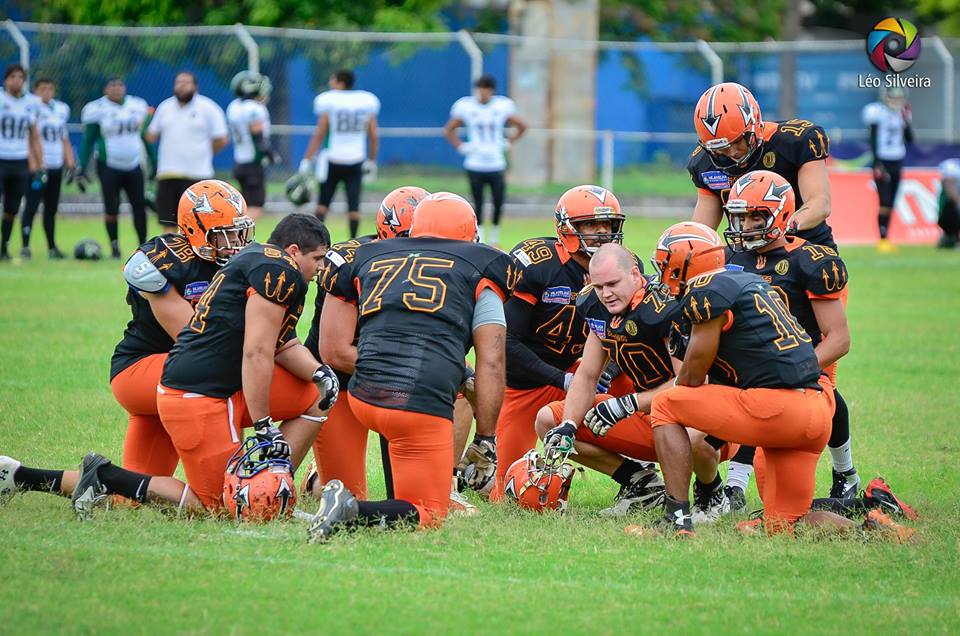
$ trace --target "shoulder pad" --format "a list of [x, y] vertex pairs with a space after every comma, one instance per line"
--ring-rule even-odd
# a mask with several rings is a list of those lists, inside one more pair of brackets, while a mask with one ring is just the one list
[[576, 297], [576, 308], [586, 307], [590, 303], [592, 299], [596, 299], [596, 294], [593, 292], [594, 288], [592, 284], [587, 284], [579, 291]]
[[801, 271], [806, 279], [806, 289], [812, 294], [826, 296], [837, 293], [846, 287], [848, 276], [847, 270], [843, 261], [834, 249], [829, 247], [807, 243], [795, 250]]
[[149, 293], [161, 293], [169, 287], [170, 283], [151, 261], [147, 257], [143, 252], [138, 250], [128, 260], [123, 269], [124, 278], [129, 285], [137, 290]]
[[[725, 273], [703, 276], [694, 283], [680, 301], [682, 308], [683, 316], [694, 323], [704, 322], [718, 317], [733, 306], [742, 286], [741, 281], [732, 277], [742, 275], [735, 272]], [[753, 277], [760, 280], [758, 276]]]

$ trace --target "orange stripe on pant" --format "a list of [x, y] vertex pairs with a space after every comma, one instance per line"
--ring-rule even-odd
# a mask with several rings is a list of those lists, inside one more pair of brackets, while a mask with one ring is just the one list
[[141, 473], [158, 476], [172, 476], [179, 461], [179, 457], [170, 437], [164, 428], [157, 410], [157, 388], [167, 354], [154, 354], [141, 359], [116, 375], [111, 382], [111, 389], [117, 401], [128, 412], [128, 425], [125, 436], [122, 464], [124, 468]]
[[718, 385], [703, 385], [698, 387], [677, 386], [654, 397], [651, 416], [653, 427], [665, 424], [681, 424], [732, 442], [752, 445], [764, 449], [767, 467], [767, 475], [763, 489], [766, 522], [769, 533], [791, 528], [794, 522], [809, 511], [814, 492], [816, 464], [830, 434], [833, 409], [832, 391], [780, 389], [741, 389]]
[[348, 392], [347, 399], [353, 413], [364, 426], [379, 433], [388, 439], [395, 498], [409, 502], [417, 508], [419, 515], [419, 528], [441, 525], [446, 516], [449, 505], [450, 485], [453, 472], [453, 424], [451, 420], [436, 416], [375, 406], [358, 399]]
[[320, 483], [324, 483], [333, 479], [339, 479], [358, 499], [367, 500], [366, 455], [369, 429], [360, 422], [354, 414], [347, 399], [339, 399], [330, 412], [313, 445], [313, 450], [317, 465]]

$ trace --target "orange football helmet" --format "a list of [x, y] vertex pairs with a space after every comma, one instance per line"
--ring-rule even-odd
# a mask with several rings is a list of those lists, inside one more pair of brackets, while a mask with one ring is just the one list
[[447, 192], [438, 192], [427, 196], [418, 203], [414, 211], [410, 229], [410, 237], [425, 237], [442, 238], [473, 242], [477, 240], [478, 232], [476, 215], [471, 205], [459, 195]]
[[383, 200], [378, 210], [376, 223], [378, 239], [383, 239], [409, 236], [414, 210], [421, 200], [431, 194], [424, 189], [414, 186], [402, 186], [389, 193]]
[[[613, 242], [622, 244], [625, 217], [617, 197], [611, 192], [601, 187], [593, 185], [581, 185], [570, 189], [562, 195], [558, 201], [555, 212], [556, 230], [560, 243], [570, 252], [582, 251], [591, 256], [601, 244]], [[583, 233], [578, 229], [579, 224], [591, 221], [610, 221], [611, 228], [609, 233]], [[587, 241], [593, 241], [597, 245], [588, 245]]]
[[296, 490], [293, 479], [293, 468], [290, 460], [261, 460], [261, 453], [271, 446], [265, 443], [258, 443], [255, 437], [248, 437], [228, 462], [224, 483], [223, 502], [232, 518], [238, 521], [267, 522], [277, 517], [291, 516], [296, 503]]
[[678, 298], [685, 293], [688, 281], [698, 276], [723, 269], [725, 264], [724, 246], [715, 230], [701, 223], [688, 221], [671, 225], [659, 238], [652, 263], [660, 273], [660, 283], [668, 288], [670, 294]]
[[[753, 95], [746, 87], [734, 82], [726, 82], [710, 87], [700, 98], [695, 109], [694, 124], [699, 144], [708, 154], [715, 166], [721, 170], [748, 169], [749, 165], [760, 155], [758, 151], [763, 141], [763, 122], [760, 107]], [[742, 139], [746, 141], [748, 150], [743, 156], [736, 159], [717, 153]]]
[[[733, 251], [740, 252], [756, 250], [786, 235], [789, 221], [795, 210], [795, 197], [791, 184], [781, 175], [765, 170], [760, 170], [747, 173], [736, 180], [731, 187], [728, 199], [723, 208], [728, 220], [728, 227], [724, 232], [724, 238]], [[744, 223], [747, 217], [758, 212], [764, 214], [766, 218], [764, 225], [756, 229], [744, 230]]]
[[536, 449], [532, 449], [508, 468], [505, 478], [504, 494], [522, 507], [541, 512], [545, 510], [558, 510], [562, 513], [566, 512], [568, 496], [575, 470], [572, 465], [563, 461], [563, 456], [552, 462], [548, 462]]
[[231, 184], [215, 179], [207, 179], [193, 184], [181, 196], [178, 208], [178, 224], [181, 234], [185, 236], [199, 257], [223, 265], [232, 256], [253, 240], [254, 220], [247, 216], [247, 205], [241, 194]]

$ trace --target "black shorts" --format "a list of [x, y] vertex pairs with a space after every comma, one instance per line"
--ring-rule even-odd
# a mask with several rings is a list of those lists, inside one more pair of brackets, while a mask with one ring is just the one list
[[24, 159], [18, 159], [10, 160], [0, 159], [0, 196], [3, 200], [3, 214], [11, 216], [15, 216], [19, 211], [20, 205], [30, 186], [31, 179], [28, 161]]
[[329, 162], [327, 178], [320, 186], [318, 197], [318, 204], [325, 207], [329, 207], [334, 195], [338, 183], [343, 182], [346, 190], [347, 206], [348, 211], [359, 211], [359, 207], [363, 170], [363, 162], [352, 164], [340, 164]]
[[881, 160], [880, 162], [883, 166], [886, 173], [886, 177], [876, 181], [880, 207], [892, 208], [894, 204], [900, 181], [902, 168], [902, 161], [891, 161]]
[[180, 198], [185, 191], [200, 179], [165, 178], [167, 179], [158, 179], [156, 193], [156, 210], [159, 223], [167, 225], [178, 226], [178, 208]]
[[109, 216], [115, 216], [119, 215], [120, 197], [121, 190], [125, 193], [130, 204], [135, 218], [145, 215], [145, 207], [144, 178], [142, 170], [139, 166], [130, 170], [118, 170], [98, 162], [97, 171], [101, 184], [101, 188], [104, 205], [104, 213]]
[[258, 162], [252, 162], [250, 163], [236, 164], [233, 171], [233, 175], [240, 185], [241, 192], [248, 206], [255, 207], [262, 207], [265, 202], [266, 193], [265, 184], [265, 174], [263, 166]]

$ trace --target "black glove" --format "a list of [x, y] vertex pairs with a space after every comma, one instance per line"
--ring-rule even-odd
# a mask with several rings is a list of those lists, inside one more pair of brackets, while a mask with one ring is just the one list
[[667, 345], [669, 353], [674, 357], [681, 360], [684, 358], [689, 342], [689, 333], [685, 334], [680, 326], [676, 323], [672, 323]]
[[584, 423], [597, 437], [602, 437], [617, 423], [635, 413], [638, 407], [636, 394], [632, 393], [621, 397], [614, 398], [601, 402], [587, 412], [584, 419]]
[[597, 393], [606, 394], [609, 390], [612, 383], [622, 372], [621, 370], [615, 362], [610, 360], [604, 370], [599, 377], [596, 391]]
[[326, 411], [332, 408], [337, 400], [340, 388], [338, 379], [332, 368], [325, 364], [319, 367], [315, 372], [312, 379], [316, 385], [320, 393], [320, 400], [318, 405], [321, 410]]
[[34, 171], [31, 175], [31, 184], [30, 186], [32, 190], [37, 191], [41, 190], [44, 186], [47, 181], [47, 174], [45, 169], [39, 169], [41, 170]]
[[571, 420], [565, 420], [559, 425], [549, 430], [544, 438], [545, 456], [549, 459], [558, 455], [568, 455], [575, 452], [574, 445], [574, 440], [576, 435], [577, 425]]
[[73, 183], [75, 179], [76, 175], [76, 166], [71, 167], [65, 167], [63, 171], [63, 182], [68, 185]]
[[278, 151], [272, 147], [262, 151], [261, 165], [267, 166], [272, 165], [276, 165], [282, 163], [282, 157]]
[[75, 179], [74, 179], [78, 188], [81, 192], [86, 193], [87, 187], [90, 180], [85, 170], [81, 169], [76, 172]]
[[264, 451], [261, 455], [261, 459], [273, 459], [290, 460], [291, 454], [289, 444], [284, 438], [281, 432], [273, 422], [269, 416], [257, 420], [254, 424], [254, 432], [258, 443], [269, 444], [269, 448]]

